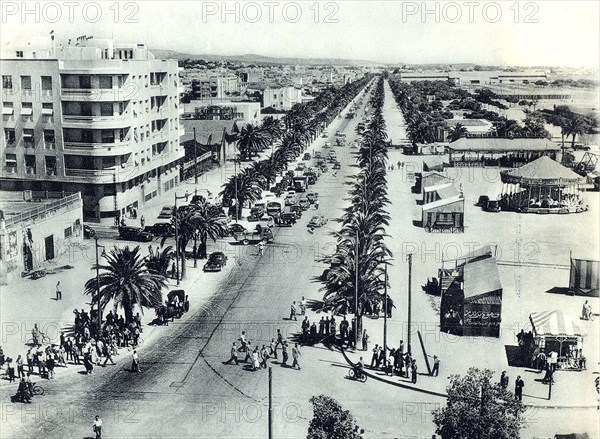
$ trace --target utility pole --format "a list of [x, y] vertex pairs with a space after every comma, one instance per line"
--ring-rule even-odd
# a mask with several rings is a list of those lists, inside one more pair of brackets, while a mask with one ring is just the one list
[[355, 256], [355, 328], [354, 346], [357, 350], [358, 342], [359, 325], [358, 322], [358, 303], [359, 295], [358, 288], [359, 276], [358, 272], [359, 264], [358, 266], [359, 252], [359, 235], [357, 229], [356, 233]]
[[100, 337], [101, 333], [102, 313], [101, 309], [100, 296], [99, 272], [99, 256], [98, 251], [101, 247], [104, 254], [105, 247], [98, 244], [98, 238], [99, 237], [95, 236], [95, 246], [96, 268], [96, 295], [98, 310], [97, 320], [98, 328], [98, 332], [97, 336]]
[[408, 254], [408, 269], [409, 267], [408, 276], [408, 318], [407, 341], [407, 351], [410, 355], [412, 353], [411, 348], [411, 298], [411, 294], [412, 272], [412, 254]]
[[387, 366], [387, 325], [388, 305], [387, 282], [388, 284], [387, 265], [386, 263], [385, 268], [385, 273], [384, 278], [385, 276], [384, 291], [384, 324], [383, 335], [384, 357], [384, 366], [388, 367]]
[[193, 126], [194, 144], [194, 182], [196, 186], [198, 183], [198, 168], [197, 151], [196, 132], [196, 128], [194, 127]]
[[175, 192], [175, 200], [173, 216], [174, 218], [174, 226], [175, 232], [174, 230], [176, 249], [175, 253], [176, 265], [176, 282], [179, 287], [180, 282], [179, 269], [179, 248], [178, 229], [177, 206], [177, 200], [178, 198]]
[[269, 367], [268, 372], [268, 438], [271, 439], [273, 438], [273, 422], [272, 399], [272, 369], [273, 368]]

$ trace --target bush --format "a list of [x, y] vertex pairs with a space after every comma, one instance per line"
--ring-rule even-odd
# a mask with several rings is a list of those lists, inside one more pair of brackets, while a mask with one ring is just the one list
[[309, 400], [313, 406], [314, 415], [309, 425], [307, 439], [362, 439], [363, 430], [360, 430], [351, 414], [347, 411], [343, 410], [340, 404], [335, 399], [322, 395], [314, 396]]

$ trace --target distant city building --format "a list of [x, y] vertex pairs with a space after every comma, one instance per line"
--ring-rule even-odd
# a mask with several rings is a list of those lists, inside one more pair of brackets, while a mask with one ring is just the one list
[[221, 102], [212, 102], [197, 100], [193, 100], [184, 105], [184, 117], [189, 118], [205, 120], [235, 120], [243, 123], [258, 124], [261, 119], [261, 110], [259, 102], [233, 102], [229, 101]]
[[460, 71], [442, 72], [414, 72], [400, 72], [400, 80], [403, 82], [426, 81], [452, 81], [458, 85], [476, 85], [516, 83], [533, 83], [537, 81], [547, 81], [548, 78], [546, 72], [530, 71], [517, 72], [493, 71], [474, 71], [464, 72]]
[[54, 41], [49, 39], [37, 49], [30, 45], [2, 49], [2, 111], [4, 134], [1, 141], [0, 181], [4, 190], [40, 190], [81, 192], [83, 200], [84, 218], [91, 219], [114, 216], [136, 207], [179, 184], [178, 162], [184, 155], [178, 139], [183, 133], [180, 123], [178, 64], [176, 60], [156, 60], [144, 45], [115, 45], [112, 40], [101, 40], [81, 36], [73, 43], [56, 47]]
[[282, 110], [289, 111], [296, 104], [302, 102], [302, 90], [294, 87], [282, 87], [278, 88], [266, 88], [263, 93], [263, 108], [271, 107], [277, 110]]
[[240, 90], [239, 78], [234, 75], [228, 75], [226, 76], [212, 76], [203, 78], [193, 79], [191, 86], [193, 99], [201, 100], [218, 99], [225, 98], [234, 92], [239, 94]]
[[9, 192], [3, 191], [0, 195], [0, 203], [3, 207], [0, 211], [0, 284], [5, 285], [20, 277], [22, 272], [29, 272], [37, 270], [60, 258], [62, 254], [73, 250], [70, 244], [80, 242], [83, 238], [82, 200], [81, 194], [77, 193], [69, 195], [53, 192]]

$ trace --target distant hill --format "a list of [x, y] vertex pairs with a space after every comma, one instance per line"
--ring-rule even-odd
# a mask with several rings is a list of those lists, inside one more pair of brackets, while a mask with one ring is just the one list
[[364, 60], [353, 60], [334, 58], [288, 58], [272, 57], [255, 54], [231, 55], [193, 54], [177, 52], [177, 51], [161, 49], [150, 49], [156, 58], [163, 59], [175, 59], [179, 60], [190, 59], [202, 59], [206, 61], [224, 61], [239, 62], [251, 64], [273, 65], [278, 64], [307, 65], [326, 65], [349, 66], [374, 66], [383, 64]]

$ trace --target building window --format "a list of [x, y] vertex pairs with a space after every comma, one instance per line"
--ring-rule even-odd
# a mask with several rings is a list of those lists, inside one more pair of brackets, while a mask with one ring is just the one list
[[100, 110], [101, 116], [113, 116], [113, 103], [111, 102], [104, 102], [100, 104]]
[[2, 87], [5, 89], [12, 89], [13, 87], [12, 80], [12, 76], [10, 75], [2, 75]]
[[52, 123], [53, 121], [53, 111], [54, 111], [53, 107], [53, 103], [42, 103], [42, 112], [43, 122], [46, 123]]
[[51, 176], [55, 176], [56, 174], [56, 157], [52, 156], [45, 156], [45, 161], [46, 175]]
[[34, 147], [35, 143], [34, 138], [34, 130], [32, 129], [24, 129], [23, 132], [23, 138], [25, 145], [25, 147], [30, 147], [28, 148]]
[[104, 89], [112, 89], [113, 87], [113, 80], [112, 76], [102, 75], [100, 76], [99, 77], [99, 88]]
[[91, 76], [87, 75], [82, 75], [80, 76], [79, 77], [79, 88], [82, 89], [91, 89]]
[[52, 78], [49, 76], [43, 76], [41, 77], [42, 85], [42, 90], [45, 91], [52, 91]]
[[24, 90], [31, 90], [31, 76], [21, 76], [21, 89]]
[[72, 227], [70, 226], [64, 229], [64, 238], [66, 239], [70, 237], [71, 237], [72, 233]]
[[24, 56], [23, 51], [16, 51], [16, 57], [19, 58], [23, 58]]
[[6, 170], [9, 173], [16, 173], [17, 163], [17, 161], [16, 154], [6, 154], [5, 156]]
[[101, 133], [101, 142], [104, 143], [115, 143], [115, 134], [113, 130], [102, 130]]
[[29, 174], [35, 174], [36, 172], [36, 166], [35, 155], [25, 155], [25, 163], [26, 173]]
[[16, 141], [15, 130], [13, 129], [9, 129], [5, 128], [4, 131], [5, 139], [7, 146], [14, 146], [14, 145]]
[[46, 149], [55, 149], [55, 134], [54, 130], [44, 130], [44, 144]]

